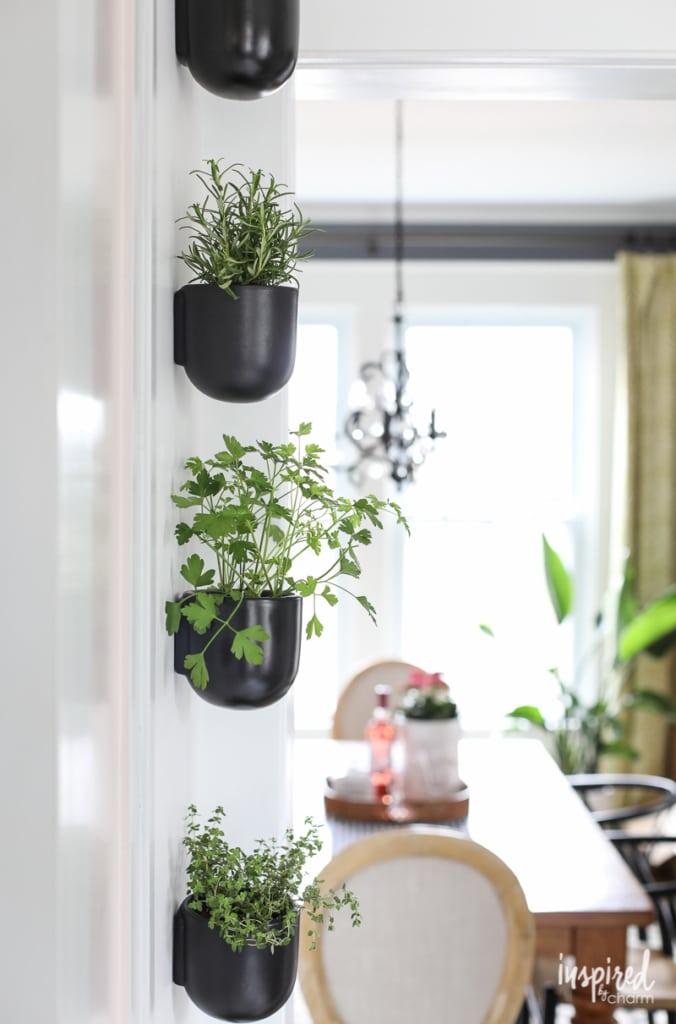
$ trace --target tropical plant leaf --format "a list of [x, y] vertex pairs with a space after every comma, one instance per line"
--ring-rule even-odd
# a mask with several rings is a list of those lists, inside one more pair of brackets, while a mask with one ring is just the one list
[[617, 608], [617, 631], [618, 637], [636, 616], [638, 611], [638, 603], [635, 594], [635, 572], [628, 557], [624, 565], [623, 580], [618, 597]]
[[602, 754], [618, 756], [631, 760], [636, 760], [639, 756], [638, 751], [627, 742], [621, 740], [618, 740], [606, 743], [600, 743], [598, 751]]
[[545, 720], [541, 712], [536, 706], [530, 705], [522, 705], [509, 712], [508, 717], [525, 720], [545, 730], [546, 726]]
[[325, 599], [330, 606], [335, 606], [338, 602], [338, 596], [330, 590], [330, 588], [326, 585], [321, 593], [321, 597]]
[[629, 622], [620, 635], [618, 646], [618, 658], [625, 663], [645, 651], [651, 651], [657, 655], [665, 653], [665, 649], [658, 646], [669, 639], [670, 635], [676, 633], [676, 590], [671, 590], [645, 607]]
[[571, 576], [565, 567], [559, 555], [549, 543], [544, 535], [542, 536], [544, 565], [546, 579], [551, 602], [558, 622], [562, 623], [568, 616], [572, 610], [573, 596], [573, 584]]
[[625, 704], [628, 708], [648, 711], [656, 714], [660, 714], [673, 717], [676, 710], [669, 696], [666, 694], [643, 688], [639, 688], [628, 694], [625, 700]]

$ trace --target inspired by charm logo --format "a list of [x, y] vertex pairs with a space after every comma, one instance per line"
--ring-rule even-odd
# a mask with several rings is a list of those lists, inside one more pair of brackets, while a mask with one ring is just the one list
[[606, 958], [607, 962], [605, 966], [599, 965], [590, 968], [584, 965], [578, 965], [570, 958], [561, 953], [559, 957], [558, 982], [560, 986], [568, 985], [572, 991], [579, 989], [591, 989], [591, 1002], [604, 1002], [610, 1005], [625, 1006], [644, 1006], [654, 1003], [652, 992], [656, 980], [649, 980], [650, 950], [645, 949], [639, 969], [628, 965], [625, 969], [612, 964], [610, 956]]

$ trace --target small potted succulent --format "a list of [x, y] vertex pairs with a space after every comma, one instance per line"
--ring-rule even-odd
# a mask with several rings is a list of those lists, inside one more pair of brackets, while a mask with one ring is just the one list
[[347, 907], [354, 927], [360, 924], [358, 900], [349, 889], [323, 891], [321, 878], [304, 883], [304, 865], [322, 849], [317, 825], [308, 817], [305, 832], [298, 836], [288, 829], [283, 841], [259, 840], [250, 854], [226, 841], [223, 829], [224, 808], [218, 807], [206, 822], [200, 821], [195, 806], [188, 807], [184, 844], [190, 861], [187, 866], [188, 894], [174, 916], [173, 979], [203, 1012], [222, 1021], [255, 1021], [267, 1018], [283, 1006], [293, 990], [297, 968], [301, 915], [308, 919], [303, 928], [311, 949], [316, 947], [316, 927], [328, 919], [327, 928], [332, 931], [335, 913]]
[[416, 802], [443, 799], [457, 791], [460, 785], [458, 773], [458, 743], [460, 734], [457, 707], [450, 695], [449, 689], [439, 673], [427, 673], [415, 670], [410, 675], [402, 707], [403, 720], [401, 727], [404, 755], [403, 790], [405, 799]]
[[271, 175], [234, 165], [223, 168], [221, 160], [209, 159], [206, 171], [192, 171], [206, 192], [204, 199], [191, 205], [180, 223], [189, 233], [187, 248], [179, 257], [193, 274], [191, 282], [176, 292], [174, 299], [174, 362], [184, 367], [192, 383], [207, 396], [228, 402], [250, 402], [263, 400], [281, 389], [290, 379], [295, 363], [298, 295], [296, 272], [298, 263], [312, 254], [299, 252], [299, 244], [311, 229], [296, 205], [288, 206], [289, 191]]
[[[197, 544], [213, 564], [207, 569], [204, 557], [193, 551], [179, 570], [191, 589], [166, 604], [166, 628], [175, 638], [175, 670], [187, 676], [196, 692], [208, 702], [227, 707], [259, 707], [276, 702], [287, 692], [297, 674], [300, 653], [302, 598], [312, 599], [313, 613], [306, 625], [306, 638], [319, 637], [323, 630], [317, 605], [334, 606], [342, 595], [353, 596], [375, 622], [375, 610], [366, 596], [353, 593], [350, 584], [360, 577], [359, 549], [372, 542], [372, 529], [381, 530], [385, 513], [409, 529], [398, 505], [369, 495], [353, 500], [335, 495], [326, 482], [327, 469], [319, 462], [323, 449], [307, 440], [312, 425], [303, 422], [285, 444], [260, 441], [247, 447], [231, 436], [224, 435], [224, 449], [207, 461], [192, 457], [185, 463], [190, 475], [173, 497], [176, 506], [192, 516], [175, 527], [178, 545]], [[308, 559], [313, 572], [307, 575]]]

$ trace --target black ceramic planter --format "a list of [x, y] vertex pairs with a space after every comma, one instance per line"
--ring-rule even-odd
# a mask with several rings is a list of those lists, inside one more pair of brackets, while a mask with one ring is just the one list
[[236, 300], [218, 286], [210, 284], [193, 284], [182, 287], [174, 296], [174, 361], [184, 367], [189, 378], [198, 389], [209, 397], [230, 402], [253, 402], [263, 400], [280, 390], [290, 379], [295, 364], [298, 291], [293, 287], [256, 285], [235, 286]]
[[224, 98], [244, 100], [260, 98], [280, 88], [292, 75], [297, 61], [299, 40], [299, 0], [176, 0], [176, 50], [179, 61], [188, 67], [194, 79], [207, 90]]
[[[231, 623], [238, 629], [260, 624], [270, 637], [263, 645], [263, 660], [261, 665], [253, 665], [238, 659], [231, 653], [232, 633], [225, 629], [208, 649], [205, 658], [210, 678], [205, 689], [195, 688], [184, 665], [185, 655], [202, 651], [219, 626], [215, 624], [206, 634], [198, 635], [184, 617], [175, 636], [174, 657], [175, 671], [186, 676], [194, 690], [201, 698], [214, 705], [231, 708], [259, 708], [275, 703], [287, 693], [297, 674], [300, 654], [302, 619], [302, 599], [298, 597], [244, 599]], [[227, 617], [233, 606], [228, 599], [221, 607], [221, 617]]]
[[189, 909], [189, 897], [179, 907], [174, 916], [173, 981], [184, 987], [191, 1000], [206, 1014], [220, 1020], [235, 1022], [249, 1022], [265, 1019], [281, 1008], [291, 995], [295, 983], [298, 959], [298, 926], [290, 945], [275, 948], [274, 953], [269, 950], [246, 947], [241, 952], [234, 952], [215, 930], [209, 929], [207, 917]]

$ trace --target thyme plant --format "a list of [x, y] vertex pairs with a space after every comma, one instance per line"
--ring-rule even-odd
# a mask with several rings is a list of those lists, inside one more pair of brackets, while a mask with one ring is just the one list
[[244, 169], [238, 163], [223, 168], [221, 159], [208, 159], [206, 171], [196, 170], [191, 172], [207, 192], [203, 200], [190, 205], [185, 215], [179, 222], [189, 233], [188, 245], [179, 257], [194, 275], [191, 281], [218, 285], [235, 299], [234, 285], [281, 285], [297, 281], [295, 274], [298, 262], [308, 259], [313, 253], [298, 253], [299, 242], [311, 231], [309, 219], [304, 218], [296, 203], [290, 208], [286, 201], [292, 194], [272, 176], [260, 170]]
[[[311, 424], [302, 422], [286, 444], [261, 441], [245, 447], [233, 436], [224, 435], [224, 449], [206, 462], [194, 456], [184, 464], [190, 475], [172, 499], [176, 507], [193, 514], [189, 522], [179, 522], [174, 533], [180, 546], [196, 542], [205, 549], [214, 567], [207, 568], [201, 555], [192, 552], [181, 567], [181, 574], [192, 589], [177, 600], [166, 602], [166, 627], [170, 635], [177, 632], [183, 616], [200, 636], [212, 630], [202, 651], [185, 657], [185, 665], [196, 688], [205, 688], [210, 680], [204, 654], [224, 631], [232, 633], [231, 650], [235, 657], [256, 665], [263, 661], [263, 643], [270, 638], [260, 624], [239, 629], [233, 621], [244, 599], [268, 596], [278, 598], [294, 595], [313, 599], [313, 613], [306, 626], [306, 637], [321, 636], [323, 628], [318, 605], [334, 606], [342, 595], [352, 596], [376, 622], [375, 609], [366, 595], [354, 593], [350, 586], [360, 577], [359, 549], [372, 543], [372, 529], [382, 529], [386, 513], [409, 532], [399, 505], [370, 495], [353, 500], [336, 495], [326, 482], [327, 468], [319, 461], [324, 449], [306, 440], [311, 432]], [[300, 560], [317, 560], [317, 568], [310, 575], [298, 575]]]
[[280, 844], [274, 839], [257, 841], [251, 854], [229, 844], [222, 828], [225, 811], [218, 806], [206, 822], [200, 822], [196, 807], [192, 804], [187, 811], [184, 845], [189, 855], [187, 870], [190, 908], [208, 916], [208, 923], [235, 952], [249, 946], [272, 949], [289, 944], [297, 931], [300, 911], [304, 909], [310, 924], [307, 934], [311, 949], [316, 948], [317, 928], [328, 917], [327, 929], [333, 931], [336, 911], [349, 908], [353, 928], [360, 925], [359, 903], [353, 892], [344, 886], [338, 891], [322, 891], [322, 879], [316, 878], [304, 885], [305, 863], [322, 849], [318, 826], [309, 817], [305, 821], [306, 831], [298, 836], [289, 828]]

